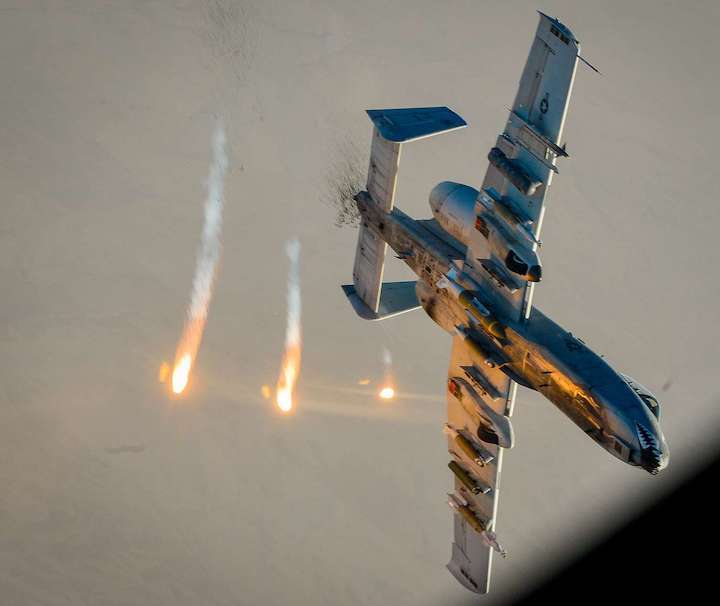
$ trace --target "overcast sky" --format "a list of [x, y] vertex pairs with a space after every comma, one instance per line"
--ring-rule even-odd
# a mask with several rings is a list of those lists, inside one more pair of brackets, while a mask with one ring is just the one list
[[[718, 430], [718, 194], [715, 144], [720, 138], [717, 110], [720, 11], [714, 2], [446, 2], [0, 1], [0, 278], [0, 594], [9, 605], [217, 605], [465, 605], [475, 601], [447, 572], [453, 522], [444, 498], [451, 484], [442, 429], [450, 338], [420, 311], [380, 325], [357, 319], [338, 286], [350, 280], [357, 231], [335, 226], [336, 209], [326, 201], [329, 168], [353, 144], [363, 154], [372, 133], [365, 108], [448, 105], [469, 121], [470, 128], [405, 147], [400, 170], [397, 205], [414, 217], [429, 217], [428, 192], [441, 179], [481, 184], [488, 151], [505, 122], [537, 23], [536, 7], [556, 16], [572, 29], [601, 76], [580, 65], [565, 130], [568, 153], [550, 192], [543, 234], [544, 280], [535, 292], [535, 305], [659, 395], [672, 463], [658, 478], [621, 464], [597, 446], [543, 398], [521, 389], [513, 417], [517, 445], [504, 460], [497, 533], [511, 558], [495, 562], [490, 605], [509, 599], [669, 490], [701, 461]], [[201, 230], [212, 133], [219, 119], [226, 125], [228, 151], [222, 257], [205, 336], [186, 396], [174, 400], [156, 379], [161, 362], [172, 360], [189, 298]], [[300, 239], [304, 350], [296, 414], [282, 417], [260, 391], [277, 378], [285, 336], [287, 239]], [[374, 397], [386, 347], [392, 352], [400, 399], [384, 405]], [[389, 260], [387, 279], [408, 276], [398, 261]]]

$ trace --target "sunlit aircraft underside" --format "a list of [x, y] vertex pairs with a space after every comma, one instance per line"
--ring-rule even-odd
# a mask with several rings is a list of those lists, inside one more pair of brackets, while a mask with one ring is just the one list
[[[660, 409], [656, 397], [636, 381], [620, 373], [578, 339], [532, 306], [533, 289], [543, 272], [538, 250], [547, 192], [556, 170], [556, 158], [568, 156], [560, 140], [581, 47], [569, 28], [542, 13], [508, 121], [488, 155], [489, 165], [480, 189], [448, 181], [438, 184], [429, 195], [433, 219], [414, 220], [393, 206], [401, 144], [466, 127], [465, 120], [446, 107], [368, 110], [374, 126], [367, 188], [355, 197], [362, 218], [351, 285], [342, 286], [359, 316], [376, 321], [422, 307], [433, 320], [454, 337], [447, 383], [448, 416], [445, 428], [455, 489], [447, 496], [454, 513], [454, 540], [448, 570], [469, 590], [485, 594], [489, 588], [492, 551], [504, 552], [495, 534], [502, 451], [514, 445], [511, 419], [517, 384], [542, 393], [603, 449], [622, 461], [655, 474], [668, 464], [668, 449], [658, 422]], [[387, 245], [419, 276], [414, 282], [381, 283]]]

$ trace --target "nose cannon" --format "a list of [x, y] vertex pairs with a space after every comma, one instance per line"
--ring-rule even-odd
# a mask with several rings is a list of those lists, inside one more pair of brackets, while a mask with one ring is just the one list
[[642, 424], [638, 422], [636, 428], [640, 449], [636, 456], [636, 461], [638, 465], [653, 475], [656, 475], [660, 471], [666, 467], [669, 461], [669, 454], [664, 439], [661, 432], [657, 435]]
[[[606, 376], [604, 381], [597, 383], [592, 389], [594, 399], [602, 406], [605, 423], [603, 442], [606, 450], [622, 461], [641, 468], [654, 475], [666, 468], [669, 462], [669, 449], [659, 423], [659, 405], [655, 397], [649, 390], [625, 375], [617, 372], [615, 381]], [[652, 398], [652, 405], [648, 399]]]

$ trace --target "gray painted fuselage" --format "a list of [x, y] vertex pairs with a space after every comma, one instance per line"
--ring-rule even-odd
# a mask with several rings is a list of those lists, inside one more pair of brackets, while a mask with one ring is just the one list
[[[591, 438], [618, 459], [655, 473], [666, 466], [669, 458], [668, 449], [657, 419], [646, 403], [623, 377], [581, 341], [534, 307], [526, 321], [518, 322], [505, 313], [491, 292], [483, 292], [475, 285], [467, 287], [505, 326], [505, 338], [501, 340], [473, 326], [471, 338], [480, 350], [491, 354], [493, 362], [480, 359], [477, 363], [480, 368], [484, 362], [498, 366], [519, 384], [538, 391], [554, 404]], [[395, 207], [389, 214], [378, 208], [369, 197], [360, 195], [357, 199], [363, 223], [376, 232], [418, 276], [417, 296], [428, 315], [447, 331], [453, 333], [457, 325], [467, 323], [466, 311], [446, 290], [436, 287], [437, 282], [466, 258], [466, 247], [443, 229], [435, 220], [414, 220]]]

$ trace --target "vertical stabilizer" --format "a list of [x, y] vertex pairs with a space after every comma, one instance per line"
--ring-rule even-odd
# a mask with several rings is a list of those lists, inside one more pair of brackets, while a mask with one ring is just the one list
[[[390, 213], [394, 206], [399, 162], [403, 143], [428, 137], [440, 133], [465, 127], [466, 123], [462, 118], [446, 107], [368, 110], [367, 112], [374, 125], [366, 191], [374, 203], [384, 212]], [[387, 244], [376, 230], [364, 221], [360, 227], [353, 272], [354, 294], [362, 300], [370, 313], [377, 315], [381, 307], [382, 281]]]
[[[362, 223], [360, 228], [353, 271], [353, 279], [357, 295], [364, 301], [371, 311], [377, 313], [379, 306], [384, 266], [387, 245], [373, 229]], [[375, 126], [373, 133], [370, 162], [368, 171], [367, 190], [374, 202], [385, 212], [391, 212], [394, 202], [401, 148], [401, 143], [387, 141]]]

